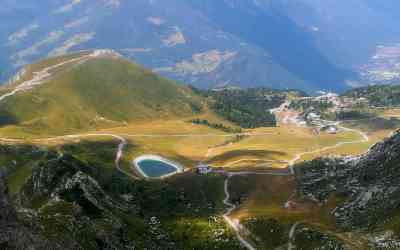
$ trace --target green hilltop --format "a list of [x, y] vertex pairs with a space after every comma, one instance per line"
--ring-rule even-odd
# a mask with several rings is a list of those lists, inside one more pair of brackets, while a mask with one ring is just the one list
[[[27, 71], [20, 80], [1, 89], [0, 93], [4, 94], [28, 78], [34, 76], [33, 72], [55, 64], [67, 62], [63, 65], [49, 70], [50, 76], [42, 84], [34, 86], [32, 89], [21, 91], [0, 101], [0, 134], [27, 135], [31, 134], [40, 135], [56, 135], [119, 126], [128, 123], [146, 119], [183, 117], [191, 115], [201, 110], [203, 103], [203, 98], [196, 94], [189, 88], [159, 76], [137, 64], [111, 53], [98, 56], [88, 57], [87, 52], [63, 57], [47, 59], [27, 67]], [[80, 56], [85, 59], [71, 62], [67, 61]]]

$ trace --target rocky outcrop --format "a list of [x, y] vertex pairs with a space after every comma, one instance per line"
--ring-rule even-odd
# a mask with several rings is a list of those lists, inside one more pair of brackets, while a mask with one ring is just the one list
[[11, 239], [15, 233], [15, 229], [17, 226], [17, 219], [15, 210], [12, 207], [9, 202], [8, 194], [8, 190], [4, 180], [0, 172], [0, 212], [1, 210], [0, 217], [0, 248], [6, 247], [11, 244]]
[[96, 209], [103, 211], [116, 209], [127, 210], [120, 203], [115, 201], [109, 196], [105, 192], [93, 176], [96, 175], [94, 167], [87, 166], [72, 156], [65, 154], [46, 161], [41, 162], [34, 170], [31, 177], [22, 190], [21, 195], [21, 200], [23, 205], [29, 207], [41, 206], [40, 202], [55, 199], [62, 199], [71, 200], [78, 199], [83, 202], [83, 199], [89, 204], [93, 205]]
[[49, 249], [135, 249], [134, 241], [129, 237], [127, 228], [120, 216], [127, 211], [132, 211], [129, 206], [121, 201], [117, 201], [107, 194], [97, 180], [96, 168], [89, 166], [70, 155], [64, 154], [40, 162], [34, 169], [31, 177], [23, 187], [19, 196], [20, 203], [19, 212], [25, 223], [31, 225], [37, 225], [39, 234], [50, 242], [54, 242], [54, 247]]
[[48, 249], [58, 249], [41, 237], [33, 232], [32, 230], [21, 223], [18, 219], [16, 211], [9, 200], [8, 189], [4, 179], [0, 171], [0, 249], [9, 250], [25, 250]]
[[323, 158], [301, 164], [296, 168], [296, 172], [298, 183], [298, 188], [301, 194], [309, 197], [320, 202], [326, 201], [331, 194], [335, 193], [346, 197], [345, 201], [341, 204], [332, 212], [336, 219], [338, 224], [344, 228], [367, 228], [375, 225], [380, 222], [384, 222], [390, 216], [400, 207], [400, 131], [397, 131], [389, 138], [375, 145], [366, 154], [356, 157], [334, 158]]

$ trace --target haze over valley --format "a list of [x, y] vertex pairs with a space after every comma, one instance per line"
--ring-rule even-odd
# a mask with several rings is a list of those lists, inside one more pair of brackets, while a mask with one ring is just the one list
[[183, 1], [137, 0], [133, 1], [113, 0], [96, 1], [92, 0], [73, 1], [68, 0], [44, 1], [39, 4], [31, 0], [21, 3], [14, 0], [3, 0], [0, 12], [3, 21], [0, 27], [0, 52], [1, 79], [6, 80], [25, 65], [44, 57], [64, 54], [83, 49], [113, 49], [163, 75], [197, 87], [206, 88], [229, 86], [251, 87], [262, 86], [277, 88], [294, 88], [308, 91], [329, 90], [339, 91], [349, 87], [375, 83], [396, 83], [399, 77], [398, 56], [400, 29], [397, 24], [399, 17], [395, 11], [399, 6], [397, 2], [388, 0], [382, 5], [369, 0], [333, 1], [304, 0], [288, 1], [283, 0], [201, 1], [197, 0]]

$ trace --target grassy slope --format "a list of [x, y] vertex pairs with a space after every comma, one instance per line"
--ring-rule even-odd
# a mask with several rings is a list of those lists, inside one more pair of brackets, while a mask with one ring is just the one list
[[47, 154], [46, 150], [42, 148], [32, 145], [14, 145], [0, 144], [0, 171], [2, 171], [6, 174], [8, 182], [9, 187], [11, 194], [15, 194], [19, 189], [31, 175], [32, 169], [35, 163], [43, 159]]
[[[4, 86], [4, 90], [8, 89], [8, 87], [12, 88], [12, 87], [16, 86], [24, 81], [29, 80], [33, 77], [34, 72], [40, 71], [41, 70], [47, 67], [61, 63], [70, 60], [78, 58], [82, 56], [89, 55], [91, 51], [84, 51], [86, 52], [72, 53], [67, 55], [56, 57], [51, 57], [44, 59], [32, 64], [30, 64], [24, 67], [24, 73], [19, 80], [12, 83], [8, 85]], [[3, 89], [0, 92], [2, 93]]]
[[[11, 123], [1, 129], [2, 134], [27, 135], [31, 134], [42, 135], [57, 135], [87, 130], [94, 130], [99, 128], [120, 126], [127, 122], [132, 122], [154, 118], [172, 118], [192, 115], [201, 105], [201, 98], [197, 96], [188, 88], [181, 86], [176, 83], [160, 77], [137, 65], [123, 59], [97, 58], [79, 65], [74, 66], [57, 73], [50, 81], [29, 91], [19, 93], [5, 100], [0, 107], [1, 114], [11, 117]], [[95, 119], [103, 116], [106, 119]]]

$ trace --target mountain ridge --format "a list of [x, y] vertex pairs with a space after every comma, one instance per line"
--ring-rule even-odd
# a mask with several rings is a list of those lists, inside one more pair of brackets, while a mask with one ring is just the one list
[[[7, 0], [1, 11], [6, 18], [4, 24], [0, 26], [0, 46], [2, 50], [0, 61], [3, 71], [2, 80], [8, 78], [23, 65], [48, 56], [68, 53], [85, 49], [110, 48], [168, 77], [197, 87], [208, 88], [219, 86], [294, 88], [310, 91], [323, 90], [341, 91], [351, 85], [362, 84], [365, 79], [357, 79], [359, 74], [364, 75], [365, 68], [372, 73], [377, 66], [373, 59], [376, 52], [380, 54], [378, 44], [389, 48], [398, 43], [397, 36], [400, 31], [393, 23], [398, 19], [395, 14], [383, 15], [385, 9], [396, 8], [396, 2], [391, 2], [382, 7], [365, 0], [352, 0], [347, 5], [354, 7], [350, 12], [344, 3], [335, 1], [301, 0], [294, 3], [284, 0], [242, 1], [192, 1], [173, 0], [168, 2], [155, 0], [121, 1], [83, 1], [75, 2], [68, 0], [44, 1], [39, 9], [31, 0], [22, 4], [12, 0]], [[393, 64], [389, 70], [394, 72], [398, 69]], [[376, 20], [377, 24], [365, 22], [372, 19]], [[351, 20], [354, 26], [345, 25]], [[360, 47], [359, 39], [364, 41]], [[341, 36], [334, 36], [339, 31]]]
[[191, 89], [159, 76], [109, 50], [96, 50], [92, 52], [83, 52], [65, 57], [51, 58], [28, 67], [26, 71], [19, 80], [1, 90], [1, 98], [2, 124], [4, 129], [30, 130], [38, 132], [45, 129], [60, 134], [85, 129], [95, 129], [100, 127], [121, 126], [128, 122], [154, 118], [181, 117], [191, 115], [202, 109], [202, 98], [193, 93]]

